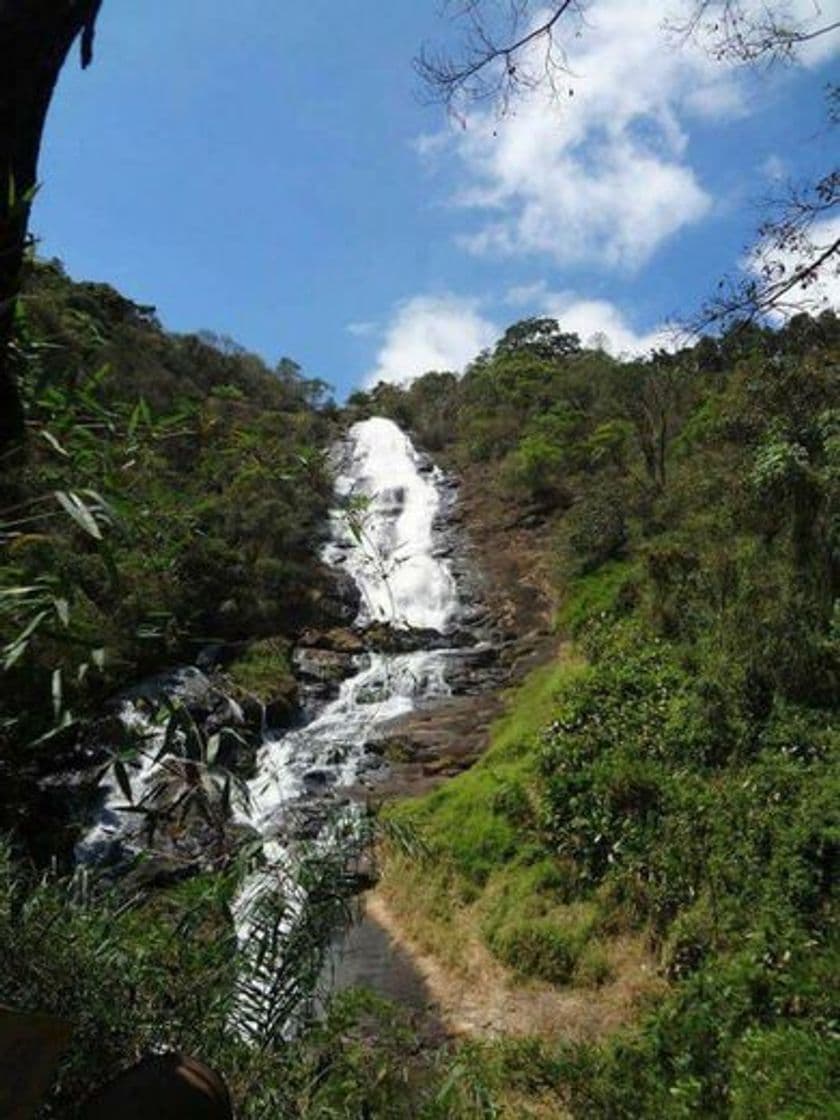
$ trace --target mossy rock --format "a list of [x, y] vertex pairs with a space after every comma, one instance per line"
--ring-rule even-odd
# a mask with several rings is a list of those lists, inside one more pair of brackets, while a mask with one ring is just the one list
[[275, 725], [282, 722], [296, 709], [298, 697], [298, 683], [293, 673], [290, 656], [291, 644], [281, 636], [259, 640], [249, 646], [246, 651], [230, 664], [227, 671], [233, 685], [236, 698], [256, 700], [265, 707], [268, 722]]

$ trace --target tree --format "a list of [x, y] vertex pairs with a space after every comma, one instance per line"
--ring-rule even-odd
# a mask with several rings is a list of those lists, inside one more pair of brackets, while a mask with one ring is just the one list
[[[586, 6], [581, 0], [564, 0], [547, 9], [535, 0], [465, 0], [457, 5], [447, 0], [456, 21], [465, 31], [455, 54], [424, 48], [414, 64], [431, 99], [443, 103], [449, 112], [462, 118], [469, 103], [492, 102], [505, 115], [517, 97], [541, 87], [558, 97], [566, 86], [560, 80], [569, 70], [564, 42], [585, 30], [585, 9], [597, 7], [597, 0]], [[840, 237], [833, 217], [840, 202], [840, 171], [830, 166], [810, 184], [790, 187], [785, 195], [767, 203], [765, 220], [759, 226], [746, 277], [723, 278], [714, 297], [690, 325], [696, 332], [714, 325], [730, 325], [738, 320], [785, 316], [809, 303], [809, 310], [819, 310], [819, 282], [840, 272]], [[803, 46], [838, 30], [840, 21], [823, 15], [816, 3], [809, 19], [796, 21], [783, 0], [755, 4], [747, 0], [691, 0], [680, 19], [664, 19], [663, 30], [677, 43], [694, 40], [721, 62], [774, 64], [794, 61]], [[830, 86], [828, 93], [828, 121], [835, 126], [840, 118], [840, 87]]]
[[0, 451], [23, 435], [24, 417], [9, 350], [27, 235], [30, 210], [37, 183], [37, 166], [46, 116], [61, 68], [74, 42], [80, 37], [82, 68], [86, 68], [92, 60], [94, 28], [102, 0], [0, 0]]
[[618, 366], [613, 373], [615, 394], [624, 416], [632, 425], [649, 482], [655, 490], [665, 489], [668, 446], [679, 428], [692, 382], [679, 356], [660, 353], [647, 361]]
[[574, 333], [563, 332], [555, 319], [532, 317], [518, 322], [507, 328], [503, 336], [497, 343], [494, 351], [496, 356], [500, 356], [521, 352], [526, 352], [547, 361], [563, 359], [580, 353], [581, 348], [579, 336]]

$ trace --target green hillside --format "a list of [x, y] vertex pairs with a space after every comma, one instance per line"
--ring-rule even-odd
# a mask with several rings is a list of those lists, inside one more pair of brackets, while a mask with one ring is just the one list
[[352, 401], [358, 410], [386, 409], [453, 464], [484, 464], [487, 484], [553, 527], [551, 558], [562, 605], [556, 625], [587, 661], [583, 670], [564, 655], [515, 695], [490, 751], [473, 769], [420, 800], [390, 810], [423, 837], [422, 858], [392, 853], [385, 879], [388, 895], [427, 950], [463, 959], [465, 930], [517, 975], [596, 992], [623, 967], [615, 948], [631, 937], [642, 942], [666, 986], [623, 1032], [581, 1048], [560, 1037], [549, 1043], [553, 1107], [581, 1117], [822, 1117], [834, 1114], [838, 1085], [837, 1007], [831, 980], [840, 964], [834, 901], [840, 820], [838, 591], [840, 587], [840, 324], [827, 313], [816, 321], [801, 316], [779, 333], [746, 326], [677, 353], [628, 364], [585, 349], [547, 320], [518, 324], [459, 379], [432, 373], [404, 391], [386, 385]]

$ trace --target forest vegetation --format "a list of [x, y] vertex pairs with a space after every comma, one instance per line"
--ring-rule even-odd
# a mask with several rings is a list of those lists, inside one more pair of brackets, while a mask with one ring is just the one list
[[0, 484], [0, 636], [4, 687], [0, 696], [0, 764], [4, 811], [18, 815], [22, 827], [32, 800], [23, 791], [80, 746], [87, 724], [108, 696], [145, 675], [195, 658], [202, 648], [222, 643], [242, 653], [233, 675], [259, 694], [259, 653], [271, 652], [274, 678], [283, 674], [284, 640], [323, 611], [329, 582], [317, 556], [332, 489], [325, 458], [335, 413], [323, 382], [305, 378], [289, 358], [271, 371], [260, 358], [212, 334], [176, 336], [162, 330], [152, 308], [138, 306], [103, 284], [73, 283], [56, 261], [32, 264], [19, 307], [12, 353], [27, 409], [26, 456], [7, 455]]

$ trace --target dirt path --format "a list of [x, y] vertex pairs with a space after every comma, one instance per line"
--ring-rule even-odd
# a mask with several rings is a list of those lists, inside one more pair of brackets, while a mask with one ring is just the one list
[[465, 931], [463, 965], [456, 973], [410, 938], [382, 890], [378, 888], [365, 898], [365, 915], [388, 933], [393, 946], [408, 955], [428, 990], [436, 1014], [451, 1034], [475, 1037], [536, 1036], [574, 1041], [591, 1040], [610, 1033], [633, 1018], [641, 1000], [660, 987], [642, 943], [638, 939], [624, 938], [613, 943], [610, 954], [617, 978], [597, 989], [559, 988], [544, 983], [519, 981], [471, 934]]

